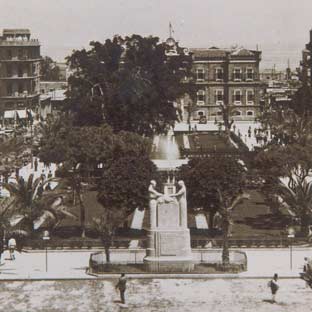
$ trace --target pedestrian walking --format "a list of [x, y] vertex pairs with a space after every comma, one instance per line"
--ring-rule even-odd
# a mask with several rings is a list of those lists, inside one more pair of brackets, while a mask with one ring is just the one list
[[2, 262], [2, 260], [1, 262], [3, 251], [4, 253], [4, 243], [2, 235], [0, 238], [0, 266]]
[[38, 162], [37, 158], [35, 158], [34, 165], [35, 173], [38, 169]]
[[119, 290], [120, 294], [120, 298], [122, 303], [125, 304], [125, 295], [127, 279], [125, 275], [125, 273], [122, 273], [115, 288]]
[[15, 260], [15, 256], [16, 242], [15, 237], [14, 239], [13, 237], [9, 239], [8, 244], [9, 251], [10, 255], [10, 260]]
[[16, 180], [20, 179], [19, 178], [19, 167], [16, 166], [15, 168], [15, 172]]
[[46, 177], [45, 172], [44, 174], [44, 169], [43, 169], [40, 177], [43, 183], [45, 181]]
[[272, 279], [272, 280], [269, 281], [268, 286], [270, 287], [272, 295], [272, 303], [275, 303], [276, 301], [276, 295], [279, 288], [278, 279], [278, 274], [275, 273]]

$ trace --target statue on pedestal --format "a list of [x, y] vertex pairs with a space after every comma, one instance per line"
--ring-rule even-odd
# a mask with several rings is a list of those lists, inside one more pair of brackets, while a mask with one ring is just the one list
[[148, 270], [154, 272], [191, 271], [194, 266], [191, 249], [189, 229], [187, 227], [187, 216], [186, 189], [183, 181], [178, 182], [180, 189], [175, 193], [174, 183], [168, 183], [164, 186], [168, 186], [173, 193], [171, 195], [165, 187], [165, 195], [159, 192], [155, 189], [156, 183], [153, 179], [148, 187], [149, 195], [149, 227], [147, 232], [148, 238], [148, 242], [146, 250], [146, 256], [144, 259]]

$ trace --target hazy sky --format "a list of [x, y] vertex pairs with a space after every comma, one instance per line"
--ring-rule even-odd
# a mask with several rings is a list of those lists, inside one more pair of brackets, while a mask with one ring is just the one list
[[91, 40], [104, 40], [111, 37], [115, 34], [128, 35], [135, 33], [146, 35], [156, 35], [163, 39], [168, 38], [168, 25], [170, 20], [175, 32], [175, 36], [182, 45], [190, 47], [208, 47], [212, 46], [229, 47], [235, 44], [249, 48], [256, 48], [257, 43], [263, 52], [263, 67], [269, 67], [276, 63], [278, 67], [287, 66], [287, 59], [290, 59], [292, 67], [298, 66], [302, 48], [309, 38], [309, 31], [312, 27], [312, 0], [115, 0], [111, 1], [103, 0], [0, 0], [0, 28], [30, 28], [34, 37], [40, 39], [42, 46], [42, 54], [61, 60], [74, 49], [86, 47]]

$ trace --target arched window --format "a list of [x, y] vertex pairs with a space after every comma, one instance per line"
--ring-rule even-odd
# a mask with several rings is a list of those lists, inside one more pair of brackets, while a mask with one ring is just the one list
[[241, 116], [242, 114], [242, 112], [238, 110], [233, 111], [233, 114], [231, 115], [236, 116]]
[[254, 111], [247, 111], [247, 116], [254, 116]]

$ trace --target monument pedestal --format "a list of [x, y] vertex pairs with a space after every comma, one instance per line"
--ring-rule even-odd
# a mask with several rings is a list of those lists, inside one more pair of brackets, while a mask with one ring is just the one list
[[187, 217], [186, 208], [180, 204], [173, 197], [171, 202], [157, 202], [153, 210], [150, 215], [151, 218], [155, 218], [155, 220], [150, 220], [151, 227], [148, 231], [148, 245], [146, 257], [144, 258], [144, 262], [148, 271], [153, 272], [188, 272], [192, 271], [194, 267], [190, 243], [190, 235], [189, 230], [187, 227]]

